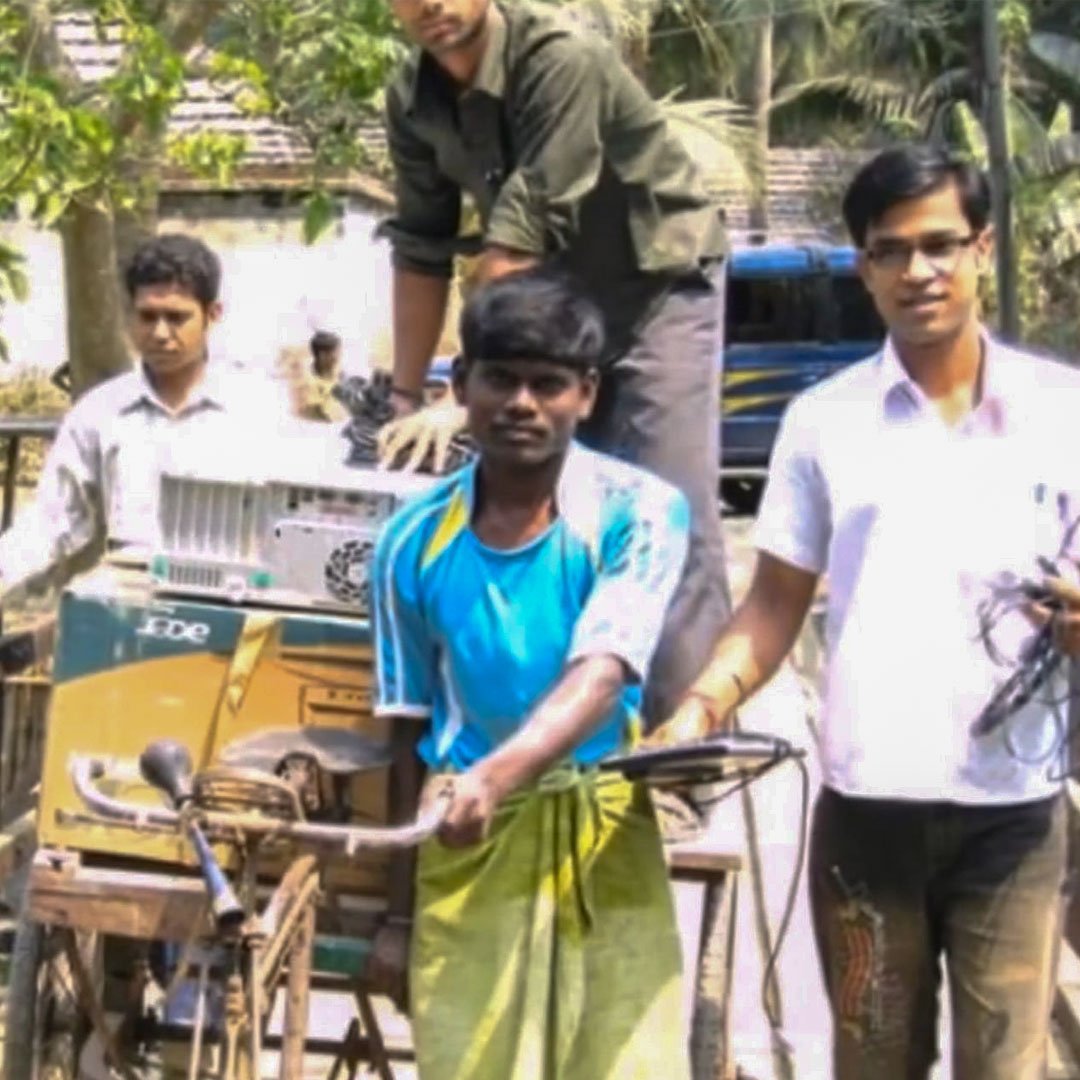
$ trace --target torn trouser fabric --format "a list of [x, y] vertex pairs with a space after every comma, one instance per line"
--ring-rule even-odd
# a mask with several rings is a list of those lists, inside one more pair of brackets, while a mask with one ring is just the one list
[[679, 941], [658, 829], [647, 792], [617, 777], [567, 770], [551, 773], [536, 787], [512, 797], [499, 810], [489, 839], [474, 847], [453, 851], [432, 840], [420, 849], [410, 978], [414, 1037], [421, 1080], [684, 1080], [689, 1076], [682, 1006]]
[[816, 805], [810, 850], [810, 885], [816, 935], [834, 1018], [834, 1077], [838, 1080], [926, 1080], [937, 1056], [938, 997], [941, 959], [951, 988], [953, 1076], [958, 1080], [1040, 1080], [1044, 1076], [1048, 1026], [1060, 937], [1066, 845], [1065, 807], [1061, 798], [1009, 805], [973, 805], [846, 797], [825, 787]]

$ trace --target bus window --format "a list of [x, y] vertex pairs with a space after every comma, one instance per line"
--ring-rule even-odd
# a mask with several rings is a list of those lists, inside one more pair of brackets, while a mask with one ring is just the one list
[[885, 329], [869, 294], [859, 278], [845, 275], [833, 278], [833, 309], [836, 313], [835, 339], [842, 341], [882, 341], [885, 336]]
[[726, 342], [732, 344], [751, 344], [815, 340], [813, 316], [815, 311], [813, 278], [807, 277], [744, 277], [730, 276], [727, 286], [726, 323]]

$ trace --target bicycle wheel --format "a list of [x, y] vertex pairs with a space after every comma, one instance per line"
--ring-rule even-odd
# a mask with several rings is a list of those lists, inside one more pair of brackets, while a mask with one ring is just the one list
[[[22, 915], [17, 926], [12, 949], [4, 1038], [4, 1080], [76, 1080], [79, 1058], [91, 1030], [90, 1020], [80, 1005], [73, 975], [65, 950], [65, 938], [71, 931], [39, 924]], [[84, 955], [92, 955], [96, 944], [92, 935], [80, 935], [79, 946]]]

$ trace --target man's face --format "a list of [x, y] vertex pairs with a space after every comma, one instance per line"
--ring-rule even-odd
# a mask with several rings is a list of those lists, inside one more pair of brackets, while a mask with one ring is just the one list
[[913, 345], [928, 345], [954, 338], [977, 314], [977, 293], [979, 278], [988, 263], [993, 244], [990, 228], [977, 235], [965, 217], [956, 185], [951, 182], [938, 191], [897, 204], [868, 229], [864, 247], [858, 258], [859, 272], [895, 342]]
[[313, 364], [315, 374], [324, 378], [331, 378], [337, 373], [340, 362], [340, 350], [336, 348], [315, 350]]
[[424, 50], [437, 56], [467, 46], [477, 39], [483, 30], [491, 0], [392, 0], [393, 11], [409, 38]]
[[454, 388], [459, 402], [467, 407], [469, 430], [485, 459], [526, 467], [542, 465], [565, 452], [579, 423], [590, 414], [595, 400], [598, 379], [595, 370], [585, 371], [545, 361], [524, 360], [510, 362], [477, 360], [455, 371]]
[[221, 305], [216, 301], [206, 308], [186, 287], [174, 283], [138, 287], [132, 302], [131, 333], [134, 344], [150, 373], [167, 375], [201, 363], [206, 357], [209, 326], [220, 317]]

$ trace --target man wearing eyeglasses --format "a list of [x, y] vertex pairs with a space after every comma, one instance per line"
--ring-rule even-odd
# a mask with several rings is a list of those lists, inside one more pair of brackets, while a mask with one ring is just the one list
[[1067, 748], [1053, 700], [1064, 695], [1063, 657], [1080, 655], [1078, 443], [1080, 372], [998, 343], [979, 323], [978, 286], [992, 256], [989, 189], [984, 173], [934, 147], [902, 147], [882, 152], [857, 173], [844, 199], [844, 217], [859, 252], [860, 274], [889, 330], [882, 352], [808, 391], [791, 405], [782, 424], [757, 525], [758, 566], [748, 595], [716, 647], [712, 663], [653, 741], [666, 743], [724, 727], [736, 706], [774, 673], [799, 633], [820, 576], [828, 574], [827, 671], [820, 735], [824, 785], [816, 805], [810, 847], [811, 897], [819, 952], [834, 1018], [834, 1074], [839, 1080], [927, 1078], [937, 1055], [939, 964], [944, 959], [952, 1003], [954, 1075], [960, 1080], [1032, 1080], [1043, 1076], [1059, 935], [1067, 827], [1061, 789]]

